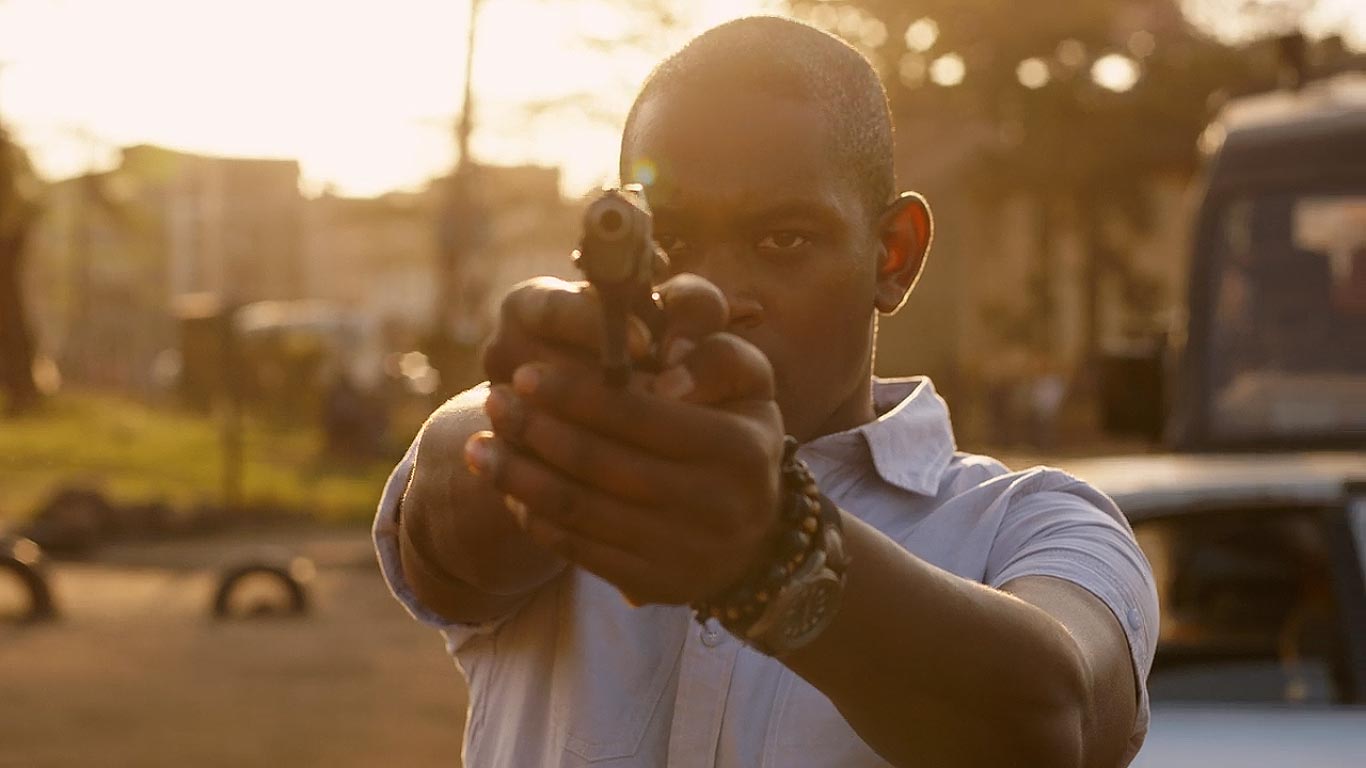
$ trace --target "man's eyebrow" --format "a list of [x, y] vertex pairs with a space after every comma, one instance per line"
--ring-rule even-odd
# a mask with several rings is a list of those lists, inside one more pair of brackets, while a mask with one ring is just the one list
[[[838, 227], [842, 221], [838, 209], [829, 203], [817, 199], [803, 198], [794, 198], [765, 203], [744, 209], [728, 212], [728, 217], [741, 222], [748, 226], [756, 226], [785, 219], [808, 219], [825, 226]], [[658, 205], [653, 208], [653, 217], [680, 225], [684, 225], [696, 218], [696, 213], [683, 206]]]
[[800, 198], [777, 201], [763, 205], [742, 214], [743, 219], [752, 224], [759, 224], [786, 219], [803, 219], [814, 220], [821, 225], [838, 227], [841, 223], [840, 213], [836, 207], [824, 201], [807, 198]]

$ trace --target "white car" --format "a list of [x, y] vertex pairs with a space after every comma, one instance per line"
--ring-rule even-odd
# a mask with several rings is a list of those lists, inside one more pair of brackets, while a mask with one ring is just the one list
[[1366, 453], [1352, 451], [1290, 454], [1157, 455], [1084, 460], [1066, 464], [1067, 469], [1110, 493], [1125, 511], [1153, 568], [1163, 615], [1159, 644], [1149, 684], [1153, 717], [1147, 741], [1133, 765], [1142, 768], [1191, 766], [1366, 767]]

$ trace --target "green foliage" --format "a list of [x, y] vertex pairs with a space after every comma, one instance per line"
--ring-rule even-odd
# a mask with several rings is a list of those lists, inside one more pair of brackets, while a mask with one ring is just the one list
[[[898, 123], [935, 123], [979, 139], [968, 180], [982, 193], [999, 196], [1022, 190], [1041, 194], [1103, 196], [1142, 228], [1142, 205], [1130, 195], [1142, 177], [1165, 173], [1188, 173], [1194, 168], [1196, 139], [1209, 118], [1211, 97], [1223, 89], [1244, 87], [1250, 76], [1247, 57], [1191, 28], [1173, 0], [1090, 0], [1068, 3], [1022, 4], [993, 0], [853, 0], [794, 4], [795, 11], [828, 26], [862, 47], [883, 72]], [[1108, 55], [1119, 66], [1134, 65], [1139, 77], [1130, 89], [1106, 89], [1092, 77], [1092, 66]], [[948, 87], [934, 83], [935, 64], [944, 56], [963, 62], [962, 82]], [[1020, 65], [1028, 60], [1041, 80], [1028, 87]]]
[[[66, 394], [53, 398], [40, 410], [0, 424], [0, 521], [25, 519], [61, 485], [83, 485], [98, 488], [118, 502], [166, 501], [182, 512], [200, 503], [218, 504], [222, 497], [222, 457], [219, 424], [211, 418], [144, 405], [112, 395]], [[245, 448], [244, 495], [247, 505], [279, 508], [318, 520], [360, 522], [371, 517], [384, 481], [397, 458], [360, 464], [340, 462], [323, 456], [321, 433], [315, 429], [280, 429], [248, 421]]]

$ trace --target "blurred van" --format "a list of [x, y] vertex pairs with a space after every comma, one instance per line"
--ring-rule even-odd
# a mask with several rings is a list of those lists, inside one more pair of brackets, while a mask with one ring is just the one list
[[1149, 740], [1134, 765], [1360, 766], [1366, 754], [1366, 73], [1346, 73], [1290, 89], [1238, 99], [1227, 105], [1201, 138], [1206, 160], [1190, 254], [1187, 316], [1160, 351], [1111, 361], [1103, 367], [1103, 415], [1114, 431], [1159, 436], [1169, 453], [1082, 460], [1065, 466], [1110, 493], [1125, 511], [1155, 571], [1163, 622], [1150, 686], [1153, 716]]

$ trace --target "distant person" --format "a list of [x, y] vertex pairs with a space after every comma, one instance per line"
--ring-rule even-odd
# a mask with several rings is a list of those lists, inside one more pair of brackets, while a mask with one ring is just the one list
[[323, 402], [323, 423], [325, 442], [328, 452], [335, 456], [354, 458], [367, 458], [382, 452], [387, 426], [386, 407], [383, 398], [375, 393], [362, 391], [344, 365], [339, 367], [328, 381]]
[[1040, 362], [1036, 371], [1029, 381], [1029, 409], [1031, 428], [1031, 443], [1034, 448], [1051, 449], [1056, 445], [1059, 414], [1067, 393], [1067, 381], [1056, 365]]
[[[992, 459], [956, 453], [946, 406], [926, 379], [880, 380], [871, 375], [877, 315], [898, 310], [919, 276], [931, 239], [930, 213], [920, 197], [894, 195], [892, 132], [885, 93], [868, 61], [839, 39], [797, 22], [750, 17], [706, 32], [654, 70], [637, 98], [622, 135], [622, 179], [643, 181], [676, 275], [658, 287], [668, 320], [662, 373], [639, 373], [625, 390], [607, 387], [596, 354], [598, 310], [591, 292], [549, 278], [520, 285], [507, 295], [485, 362], [492, 383], [456, 396], [433, 415], [387, 485], [374, 531], [383, 569], [396, 595], [416, 617], [440, 629], [470, 688], [464, 759], [469, 766], [1117, 766], [1137, 751], [1149, 722], [1145, 683], [1159, 623], [1152, 577], [1127, 525], [1111, 501], [1076, 478], [1046, 468], [1013, 474]], [[794, 456], [785, 456], [784, 434], [800, 442]]]

